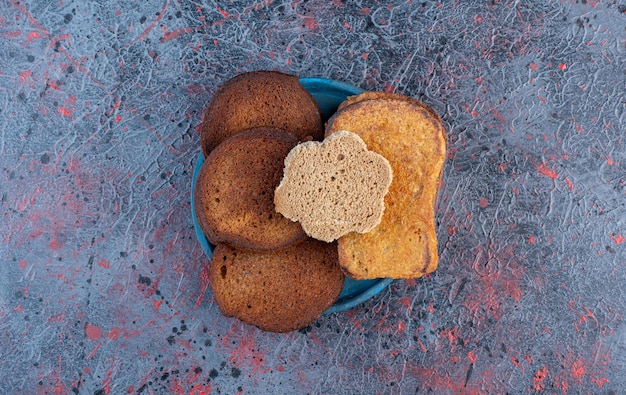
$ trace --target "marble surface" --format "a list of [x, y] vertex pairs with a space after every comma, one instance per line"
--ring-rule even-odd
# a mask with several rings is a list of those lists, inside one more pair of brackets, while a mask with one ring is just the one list
[[[11, 0], [0, 2], [0, 391], [4, 394], [479, 394], [620, 394], [626, 392], [626, 73], [626, 4], [625, 0], [499, 1], [234, 1], [43, 1]], [[190, 212], [190, 180], [199, 151], [199, 126], [206, 105], [220, 84], [239, 72], [270, 68], [306, 77], [330, 78], [371, 90], [393, 91], [422, 99], [440, 112], [448, 131], [449, 152], [437, 207], [440, 267], [428, 278], [395, 282], [376, 297], [347, 312], [325, 315], [303, 331], [273, 335], [222, 316], [213, 300], [206, 273], [207, 262], [195, 237]]]

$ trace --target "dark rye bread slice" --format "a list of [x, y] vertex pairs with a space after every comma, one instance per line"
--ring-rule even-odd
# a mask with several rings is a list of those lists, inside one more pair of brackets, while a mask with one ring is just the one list
[[389, 162], [393, 170], [393, 180], [385, 199], [385, 210], [380, 224], [370, 232], [363, 234], [351, 233], [338, 239], [340, 266], [354, 279], [389, 278], [416, 278], [435, 270], [438, 264], [437, 241], [435, 227], [434, 207], [446, 157], [446, 140], [445, 131], [438, 115], [427, 105], [405, 96], [376, 92], [354, 97], [327, 122], [326, 136], [341, 130], [348, 130], [359, 135], [367, 145], [368, 149], [383, 155]]
[[215, 300], [223, 315], [233, 317], [266, 331], [277, 332], [287, 332], [305, 327], [311, 323], [336, 301], [343, 287], [344, 275], [337, 263], [337, 243], [325, 243], [310, 238], [300, 243], [281, 249], [269, 251], [259, 251], [239, 250], [224, 244], [218, 244], [213, 253], [209, 268], [209, 278]]
[[194, 197], [195, 205], [194, 209], [200, 226], [211, 243], [226, 243], [242, 248], [263, 250], [283, 247], [300, 240], [306, 236], [299, 223], [293, 222], [274, 210], [274, 190], [281, 181], [284, 159], [299, 140], [294, 136], [276, 129], [256, 128], [238, 134], [225, 141], [212, 151], [203, 164], [197, 177]]
[[239, 132], [256, 127], [266, 127], [277, 128], [293, 134], [301, 141], [308, 140], [322, 140], [324, 129], [321, 111], [310, 93], [301, 85], [297, 76], [274, 71], [263, 70], [240, 74], [228, 80], [217, 90], [206, 110], [201, 129], [201, 147], [205, 157], [223, 141]]

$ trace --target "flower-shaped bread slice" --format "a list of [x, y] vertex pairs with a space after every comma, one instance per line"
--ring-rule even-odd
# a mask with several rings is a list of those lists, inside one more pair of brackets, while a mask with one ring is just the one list
[[368, 150], [366, 145], [357, 134], [347, 131], [341, 131], [331, 135], [321, 142], [313, 141], [301, 143], [294, 147], [285, 159], [284, 175], [281, 182], [275, 191], [274, 201], [277, 212], [294, 221], [298, 221], [307, 234], [315, 239], [331, 242], [350, 232], [366, 233], [375, 227], [380, 223], [384, 210], [384, 197], [388, 191], [392, 180], [392, 170], [390, 164], [382, 155]]

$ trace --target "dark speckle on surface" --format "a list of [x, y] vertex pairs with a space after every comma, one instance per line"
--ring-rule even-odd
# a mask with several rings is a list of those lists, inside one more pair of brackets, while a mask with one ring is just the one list
[[[157, 394], [320, 393], [441, 394], [620, 394], [626, 392], [626, 189], [625, 5], [623, 1], [469, 1], [437, 2], [254, 1], [32, 2], [12, 0], [0, 3], [0, 293], [0, 361], [0, 394]], [[380, 294], [348, 312], [326, 315], [304, 329], [285, 334], [269, 334], [222, 315], [215, 304], [206, 272], [207, 261], [195, 237], [190, 208], [191, 177], [199, 152], [199, 131], [205, 107], [221, 83], [240, 72], [269, 68], [302, 76], [335, 79], [366, 89], [402, 93], [425, 101], [440, 113], [448, 134], [447, 160], [436, 208], [440, 266], [433, 274], [417, 280], [396, 280]]]

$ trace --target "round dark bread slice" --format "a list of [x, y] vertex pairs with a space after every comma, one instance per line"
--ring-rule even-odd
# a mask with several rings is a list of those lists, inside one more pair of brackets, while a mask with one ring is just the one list
[[212, 151], [203, 164], [197, 177], [194, 197], [195, 205], [194, 209], [200, 226], [211, 244], [226, 243], [242, 248], [261, 250], [280, 248], [301, 240], [306, 236], [300, 224], [292, 221], [275, 211], [274, 200], [274, 191], [282, 179], [284, 159], [298, 142], [297, 138], [292, 135], [276, 129], [256, 128], [238, 134], [226, 140]]
[[343, 287], [344, 275], [337, 263], [337, 243], [326, 243], [312, 239], [308, 239], [300, 243], [281, 249], [269, 251], [259, 251], [239, 250], [224, 244], [218, 244], [213, 254], [209, 269], [209, 278], [215, 300], [221, 312], [226, 316], [233, 317], [266, 331], [277, 332], [287, 332], [305, 327], [311, 323], [336, 301]]
[[301, 141], [308, 140], [322, 140], [324, 129], [321, 111], [310, 93], [301, 85], [297, 76], [274, 71], [263, 70], [240, 74], [228, 80], [217, 90], [206, 110], [201, 129], [201, 147], [205, 157], [223, 141], [240, 132], [256, 127], [266, 127], [277, 128], [293, 134]]

